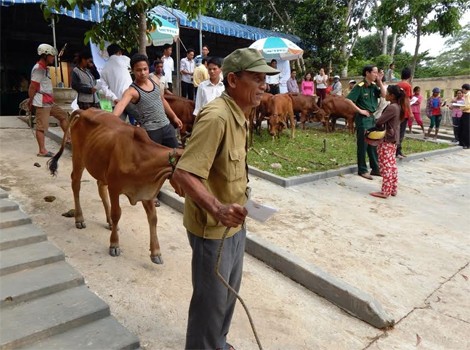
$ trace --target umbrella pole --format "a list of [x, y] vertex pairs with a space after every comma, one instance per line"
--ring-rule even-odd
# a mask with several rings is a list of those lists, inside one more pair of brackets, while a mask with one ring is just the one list
[[58, 86], [58, 73], [57, 75], [58, 66], [57, 59], [58, 61], [57, 51], [56, 40], [55, 23], [55, 19], [53, 15], [51, 19], [51, 23], [53, 38], [53, 46], [55, 49], [55, 51], [56, 53], [54, 62], [55, 72], [56, 86]]
[[199, 11], [199, 43], [199, 52], [202, 58], [202, 24], [201, 11]]

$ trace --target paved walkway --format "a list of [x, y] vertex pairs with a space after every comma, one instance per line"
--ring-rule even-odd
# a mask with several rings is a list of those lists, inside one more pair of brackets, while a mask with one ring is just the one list
[[[281, 211], [264, 226], [249, 220], [248, 226], [252, 236], [278, 247], [305, 263], [320, 267], [331, 275], [376, 298], [397, 323], [392, 330], [380, 331], [363, 323], [320, 301], [315, 296], [287, 286], [281, 276], [274, 278], [253, 259], [247, 257], [244, 294], [255, 311], [257, 324], [267, 349], [362, 349], [366, 348], [375, 349], [466, 349], [470, 347], [467, 335], [470, 330], [469, 276], [470, 242], [465, 230], [470, 224], [468, 214], [470, 191], [470, 152], [461, 150], [454, 153], [400, 164], [400, 196], [383, 201], [369, 197], [368, 192], [378, 189], [380, 181], [367, 181], [354, 175], [346, 175], [296, 186], [285, 189], [256, 177], [250, 178], [256, 200], [278, 207]], [[238, 348], [248, 349], [255, 348], [249, 329], [242, 325], [246, 321], [242, 312], [237, 312], [232, 333]], [[174, 330], [184, 331], [184, 322], [172, 323]], [[57, 185], [69, 187], [67, 179]], [[183, 306], [178, 312], [184, 314], [187, 307]], [[164, 348], [182, 348], [168, 345]], [[168, 196], [172, 191], [166, 186]], [[159, 213], [168, 212], [163, 207]], [[165, 318], [173, 320], [169, 313]]]

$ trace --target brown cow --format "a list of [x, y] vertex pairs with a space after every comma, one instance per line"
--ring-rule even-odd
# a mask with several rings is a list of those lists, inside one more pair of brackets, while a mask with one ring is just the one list
[[331, 129], [335, 131], [336, 119], [341, 118], [345, 118], [346, 124], [350, 132], [354, 134], [354, 119], [357, 112], [357, 108], [352, 101], [348, 99], [343, 96], [337, 96], [329, 95], [323, 100], [322, 107], [326, 114], [326, 128], [329, 132], [330, 126], [328, 120], [331, 119]]
[[72, 156], [73, 170], [71, 176], [75, 207], [75, 223], [77, 228], [81, 229], [86, 227], [79, 198], [82, 173], [85, 168], [97, 180], [99, 193], [103, 203], [107, 221], [111, 229], [110, 244], [109, 252], [111, 256], [120, 256], [118, 225], [121, 215], [121, 209], [119, 203], [119, 194], [125, 194], [133, 206], [140, 200], [146, 212], [150, 230], [150, 255], [152, 262], [159, 264], [163, 263], [156, 230], [157, 218], [154, 200], [165, 180], [170, 177], [183, 150], [176, 150], [157, 144], [151, 140], [144, 129], [128, 125], [110, 113], [92, 108], [85, 111], [79, 110], [74, 112], [71, 117], [70, 126], [65, 133], [60, 150], [47, 164], [51, 174], [56, 175], [58, 166], [58, 161], [63, 152], [67, 135], [71, 133], [73, 151]]
[[295, 126], [296, 126], [292, 103], [292, 100], [288, 94], [277, 94], [270, 98], [271, 106], [270, 114], [268, 118], [268, 123], [269, 131], [270, 135], [274, 137], [279, 136], [288, 123], [290, 123], [291, 131], [291, 138], [295, 138]]
[[289, 95], [292, 100], [294, 113], [300, 113], [300, 122], [302, 126], [302, 129], [305, 129], [305, 122], [311, 118], [314, 115], [319, 112], [319, 108], [317, 104], [318, 96], [308, 96], [296, 93], [289, 93]]
[[250, 141], [250, 147], [253, 143], [253, 135], [255, 129], [259, 136], [261, 132], [262, 121], [266, 119], [270, 115], [271, 103], [270, 99], [274, 95], [264, 92], [261, 99], [260, 105], [252, 110], [249, 117], [249, 123], [250, 131], [249, 129]]
[[180, 130], [180, 136], [181, 142], [184, 148], [186, 139], [191, 135], [192, 129], [194, 123], [195, 117], [193, 113], [195, 106], [195, 102], [186, 98], [182, 97], [172, 94], [165, 94], [164, 97], [169, 104], [171, 108], [178, 117], [182, 122], [183, 126]]

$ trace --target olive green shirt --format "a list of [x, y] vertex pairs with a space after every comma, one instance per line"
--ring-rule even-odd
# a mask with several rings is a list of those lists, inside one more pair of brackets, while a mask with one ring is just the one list
[[379, 97], [381, 97], [381, 89], [374, 83], [368, 84], [365, 80], [353, 86], [354, 87], [348, 95], [347, 98], [354, 102], [359, 108], [364, 109], [372, 113], [373, 113], [377, 110], [378, 106]]
[[[247, 174], [246, 153], [247, 123], [244, 113], [230, 96], [224, 92], [221, 96], [205, 106], [198, 115], [195, 121], [191, 137], [187, 143], [183, 154], [176, 167], [200, 178], [206, 189], [223, 204], [229, 204], [236, 203], [244, 206], [247, 199], [246, 192], [248, 179]], [[190, 197], [186, 195], [183, 223], [188, 231], [200, 237], [211, 239], [221, 239], [225, 230], [224, 226], [215, 218], [193, 201]], [[229, 229], [228, 238], [240, 230], [241, 226]]]

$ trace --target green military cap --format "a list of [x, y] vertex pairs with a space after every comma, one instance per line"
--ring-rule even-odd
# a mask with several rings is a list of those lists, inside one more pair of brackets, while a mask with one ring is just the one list
[[261, 73], [265, 73], [268, 75], [273, 75], [278, 74], [281, 72], [268, 65], [263, 57], [259, 51], [253, 48], [244, 48], [240, 49], [237, 49], [230, 54], [224, 59], [222, 67], [223, 76], [225, 77], [231, 72], [238, 72], [245, 71]]

